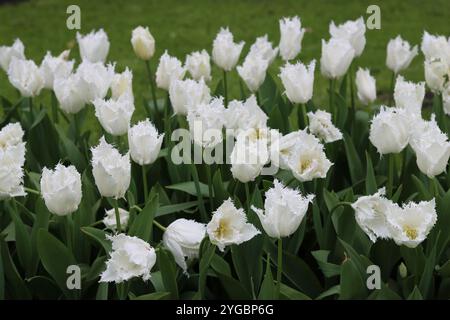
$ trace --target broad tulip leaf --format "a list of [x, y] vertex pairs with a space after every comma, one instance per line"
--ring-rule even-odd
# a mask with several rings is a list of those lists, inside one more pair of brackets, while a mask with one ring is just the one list
[[138, 237], [147, 242], [149, 242], [151, 238], [153, 229], [153, 221], [159, 206], [159, 197], [157, 194], [150, 197], [146, 205], [139, 214], [138, 214], [129, 230], [129, 235]]
[[171, 253], [163, 248], [159, 248], [157, 255], [157, 261], [159, 268], [161, 272], [162, 278], [166, 291], [170, 292], [172, 299], [178, 299], [177, 271], [177, 267], [174, 259]]
[[147, 294], [135, 297], [131, 300], [165, 300], [170, 299], [171, 293], [169, 292], [156, 292], [148, 294]]
[[[197, 196], [196, 188], [195, 187], [195, 183], [192, 181], [188, 181], [190, 182], [185, 182], [172, 185], [165, 187], [168, 189], [176, 190], [184, 192], [189, 194], [193, 196]], [[204, 184], [205, 183], [200, 182], [200, 191], [202, 196], [205, 197], [209, 197], [209, 192], [208, 185]]]
[[88, 237], [92, 239], [100, 245], [102, 246], [106, 253], [108, 253], [112, 251], [112, 246], [111, 241], [106, 238], [107, 233], [105, 233], [105, 231], [92, 227], [82, 227], [81, 229], [83, 233], [87, 235]]
[[210, 243], [209, 238], [205, 237], [202, 242], [200, 246], [199, 255], [199, 282], [198, 287], [199, 293], [201, 298], [205, 298], [206, 287], [206, 282], [207, 272], [213, 258], [215, 251], [215, 246]]
[[274, 281], [271, 270], [270, 261], [270, 257], [268, 256], [266, 265], [266, 269], [263, 281], [260, 290], [258, 298], [260, 300], [272, 300], [275, 298], [274, 293], [275, 295], [275, 290]]

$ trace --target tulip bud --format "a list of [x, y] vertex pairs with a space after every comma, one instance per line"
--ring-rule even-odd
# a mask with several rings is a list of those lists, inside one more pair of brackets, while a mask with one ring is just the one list
[[398, 36], [394, 39], [390, 40], [387, 46], [387, 54], [386, 63], [387, 67], [391, 70], [396, 74], [405, 69], [409, 66], [414, 57], [418, 54], [418, 50], [417, 46], [411, 47], [409, 43], [401, 38], [401, 36]]
[[82, 109], [83, 109], [87, 102], [85, 95], [87, 90], [86, 85], [83, 81], [78, 74], [70, 74], [66, 79], [62, 78], [58, 78], [54, 80], [53, 88], [56, 97], [59, 103], [60, 108], [67, 113], [72, 114], [78, 113]]
[[95, 108], [95, 114], [98, 119], [104, 130], [110, 134], [115, 136], [119, 136], [127, 133], [132, 115], [135, 109], [132, 97], [128, 94], [120, 96], [118, 100], [111, 99], [107, 100], [97, 99], [93, 101]]
[[321, 72], [326, 78], [331, 79], [336, 79], [342, 77], [347, 71], [355, 55], [355, 51], [352, 46], [347, 40], [331, 38], [328, 42], [322, 39], [322, 51], [320, 63], [321, 65]]
[[84, 61], [78, 66], [76, 74], [80, 78], [85, 90], [83, 93], [85, 102], [91, 102], [97, 99], [101, 99], [105, 98], [111, 85], [111, 83], [115, 74], [114, 69], [114, 65], [110, 65], [106, 66], [101, 63], [92, 63], [88, 61]]
[[251, 92], [256, 92], [265, 80], [267, 70], [268, 66], [268, 61], [259, 56], [247, 56], [242, 65], [237, 67], [238, 73], [245, 83]]
[[70, 61], [67, 61], [63, 58], [59, 56], [54, 58], [48, 51], [42, 62], [40, 67], [44, 80], [44, 88], [53, 89], [53, 84], [55, 79], [64, 79], [69, 77], [72, 71], [74, 64], [74, 60]]
[[219, 250], [223, 252], [226, 246], [235, 244], [238, 245], [251, 239], [261, 233], [251, 223], [247, 223], [247, 218], [243, 209], [237, 209], [230, 198], [228, 200], [224, 201], [222, 205], [214, 212], [210, 222], [208, 223], [206, 227], [210, 242], [218, 246]]
[[280, 34], [280, 41], [279, 45], [280, 55], [284, 61], [292, 60], [300, 53], [301, 49], [301, 45], [305, 30], [301, 28], [301, 22], [299, 16], [295, 16], [291, 18], [284, 18], [279, 20]]
[[425, 76], [426, 83], [431, 90], [436, 93], [439, 93], [443, 91], [446, 85], [450, 78], [450, 64], [448, 64], [442, 59], [435, 59], [431, 60], [427, 60], [424, 62]]
[[271, 64], [276, 57], [279, 51], [278, 47], [274, 48], [273, 47], [272, 43], [268, 41], [268, 37], [267, 34], [265, 35], [257, 38], [255, 42], [251, 45], [250, 50], [247, 56], [250, 57], [255, 57], [257, 56], [262, 58], [263, 59], [268, 61], [268, 64]]
[[348, 21], [343, 24], [336, 26], [333, 20], [329, 27], [329, 31], [332, 37], [338, 39], [343, 39], [349, 41], [355, 51], [355, 57], [359, 57], [362, 53], [364, 49], [366, 43], [365, 34], [366, 29], [363, 17], [361, 17], [354, 21]]
[[406, 266], [402, 261], [398, 267], [398, 269], [399, 273], [402, 278], [406, 278], [408, 274], [408, 271]]
[[158, 132], [154, 125], [151, 123], [149, 119], [140, 122], [132, 127], [128, 131], [128, 142], [130, 150], [130, 153], [132, 160], [140, 165], [146, 165], [155, 162], [158, 157], [161, 147], [163, 140], [164, 134], [158, 134]]
[[196, 108], [200, 104], [204, 103], [208, 103], [210, 99], [210, 90], [202, 78], [199, 82], [189, 79], [184, 80], [174, 80], [171, 84], [169, 90], [169, 98], [175, 114], [186, 115], [191, 108]]
[[[105, 211], [105, 216], [103, 220], [102, 220], [104, 225], [109, 229], [116, 231], [117, 229], [117, 222], [115, 212], [115, 208], [108, 210]], [[118, 208], [120, 223], [122, 230], [125, 230], [127, 227], [129, 219], [129, 212], [121, 208]]]
[[206, 50], [202, 50], [201, 52], [197, 51], [190, 54], [186, 57], [185, 65], [187, 69], [191, 75], [194, 80], [198, 81], [203, 78], [205, 82], [211, 80], [211, 73], [210, 56]]
[[139, 59], [145, 60], [149, 60], [153, 57], [155, 50], [155, 40], [147, 27], [137, 26], [132, 32], [131, 44], [136, 55]]
[[70, 166], [66, 167], [58, 163], [54, 170], [48, 169], [44, 166], [40, 182], [42, 196], [49, 211], [58, 216], [64, 216], [74, 212], [77, 210], [82, 198], [81, 177], [74, 166]]
[[105, 33], [103, 29], [97, 31], [93, 30], [88, 34], [84, 36], [77, 32], [76, 36], [80, 51], [80, 55], [83, 61], [88, 61], [92, 63], [101, 62], [105, 62], [108, 54], [110, 45], [107, 34]]
[[425, 83], [423, 82], [416, 84], [412, 82], [405, 81], [402, 76], [398, 76], [395, 84], [394, 95], [395, 104], [397, 108], [406, 109], [408, 113], [416, 115], [421, 116], [422, 103], [424, 99], [425, 93]]
[[0, 65], [2, 69], [6, 72], [8, 72], [10, 63], [13, 57], [15, 57], [20, 60], [24, 60], [26, 59], [24, 53], [24, 46], [20, 39], [16, 39], [13, 44], [13, 45], [9, 47], [7, 46], [0, 46]]
[[23, 97], [34, 97], [38, 95], [44, 86], [44, 78], [42, 73], [36, 65], [32, 60], [24, 60], [12, 57], [11, 61], [9, 65], [8, 74], [8, 78], [11, 84], [20, 92]]
[[206, 233], [206, 226], [193, 220], [181, 219], [177, 219], [169, 225], [163, 235], [163, 245], [173, 254], [175, 261], [186, 273], [187, 269], [187, 265], [185, 259], [190, 260], [196, 258], [198, 258], [199, 254], [200, 245]]
[[105, 141], [105, 137], [102, 137], [98, 146], [91, 149], [92, 155], [93, 176], [98, 189], [101, 195], [105, 197], [123, 198], [129, 186], [131, 178], [131, 166], [128, 153], [122, 157], [119, 152], [119, 151]]
[[112, 79], [111, 86], [111, 95], [113, 99], [117, 100], [120, 96], [124, 95], [128, 95], [130, 97], [134, 100], [132, 86], [133, 75], [131, 71], [127, 68], [126, 68], [124, 72], [115, 74]]
[[370, 75], [370, 70], [366, 69], [359, 68], [356, 74], [356, 79], [357, 95], [359, 100], [365, 105], [367, 105], [372, 102], [376, 99], [376, 81], [374, 77]]
[[394, 108], [389, 108], [381, 105], [380, 111], [372, 120], [370, 128], [369, 140], [377, 149], [378, 153], [382, 154], [395, 153], [399, 153], [405, 148], [409, 141], [410, 133], [410, 121], [404, 109]]
[[326, 143], [329, 143], [343, 139], [342, 138], [342, 134], [339, 129], [335, 127], [331, 120], [331, 114], [325, 111], [321, 110], [317, 110], [316, 112], [308, 112], [309, 123], [308, 127], [309, 131], [317, 137], [322, 140]]
[[437, 36], [431, 35], [426, 31], [425, 31], [422, 39], [421, 48], [426, 60], [441, 59], [445, 61], [450, 65], [450, 37], [448, 41], [445, 36]]
[[109, 259], [106, 263], [106, 270], [101, 275], [100, 282], [112, 282], [121, 283], [136, 277], [141, 277], [145, 281], [150, 279], [150, 272], [156, 262], [156, 254], [154, 249], [150, 245], [150, 244], [136, 237], [128, 236], [124, 234], [118, 234], [114, 236], [106, 236], [108, 240], [112, 241], [112, 251]]
[[309, 203], [313, 201], [314, 195], [310, 195], [303, 197], [297, 190], [288, 188], [275, 179], [273, 188], [269, 189], [265, 194], [266, 198], [264, 205], [264, 210], [252, 206], [252, 210], [256, 212], [266, 233], [273, 238], [278, 238], [278, 239], [292, 235], [299, 227], [308, 209]]
[[160, 59], [158, 67], [156, 73], [156, 83], [158, 87], [167, 91], [169, 90], [172, 81], [177, 80], [181, 80], [184, 76], [186, 71], [181, 62], [177, 58], [169, 56], [166, 50]]
[[245, 43], [242, 41], [238, 43], [234, 43], [233, 35], [228, 28], [221, 28], [215, 39], [213, 43], [212, 57], [215, 64], [225, 71], [231, 71], [236, 65], [239, 59], [242, 50]]
[[285, 66], [280, 68], [280, 72], [279, 77], [280, 77], [285, 90], [285, 93], [290, 101], [295, 104], [299, 103], [303, 104], [307, 102], [312, 99], [313, 93], [314, 75], [315, 65], [316, 61], [314, 59], [307, 68], [304, 64], [299, 62], [294, 65], [286, 62]]

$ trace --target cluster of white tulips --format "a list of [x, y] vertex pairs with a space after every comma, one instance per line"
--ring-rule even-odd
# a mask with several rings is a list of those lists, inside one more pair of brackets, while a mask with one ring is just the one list
[[[215, 65], [223, 71], [223, 96], [213, 96], [209, 86], [212, 80], [210, 56], [207, 49], [187, 54], [184, 64], [166, 50], [160, 58], [157, 69], [152, 73], [149, 62], [155, 54], [155, 40], [147, 27], [138, 27], [132, 31], [131, 43], [136, 56], [147, 63], [154, 105], [158, 105], [156, 89], [164, 90], [173, 110], [165, 110], [165, 126], [171, 113], [178, 116], [181, 125], [190, 131], [193, 143], [204, 149], [211, 149], [231, 138], [235, 144], [230, 156], [232, 178], [245, 185], [247, 198], [249, 182], [259, 183], [264, 168], [271, 165], [287, 172], [301, 184], [326, 178], [333, 165], [327, 145], [343, 140], [345, 136], [339, 127], [334, 93], [336, 82], [348, 73], [356, 89], [356, 96], [363, 106], [372, 104], [377, 98], [376, 81], [367, 68], [359, 68], [353, 81], [351, 67], [354, 60], [364, 53], [366, 27], [362, 18], [339, 25], [330, 22], [330, 40], [323, 40], [320, 61], [320, 73], [330, 81], [330, 104], [328, 110], [308, 110], [307, 105], [313, 97], [316, 60], [306, 63], [295, 60], [300, 53], [305, 32], [298, 17], [280, 19], [279, 25], [281, 38], [278, 47], [274, 47], [266, 35], [257, 38], [238, 66], [245, 42], [236, 42], [229, 28], [221, 28], [212, 44], [211, 58]], [[113, 234], [106, 235], [113, 245], [99, 282], [123, 282], [139, 276], [148, 281], [157, 259], [157, 252], [147, 241], [128, 234], [131, 209], [119, 208], [119, 200], [125, 198], [132, 180], [132, 161], [142, 167], [145, 202], [148, 196], [146, 167], [156, 162], [163, 147], [169, 147], [170, 131], [160, 133], [149, 117], [132, 125], [135, 102], [132, 86], [133, 72], [127, 68], [121, 73], [115, 71], [115, 63], [106, 63], [110, 45], [107, 34], [101, 29], [85, 35], [76, 34], [82, 62], [77, 65], [66, 50], [56, 57], [47, 52], [40, 66], [25, 57], [23, 43], [17, 39], [11, 47], [0, 47], [0, 65], [7, 73], [10, 82], [26, 99], [38, 96], [42, 89], [52, 90], [63, 115], [76, 114], [91, 105], [106, 136], [126, 136], [128, 149], [125, 154], [103, 136], [91, 150], [91, 171], [100, 196], [112, 199], [115, 208], [106, 209], [102, 222]], [[264, 232], [268, 237], [279, 240], [278, 255], [282, 254], [282, 239], [290, 236], [298, 230], [316, 196], [289, 186], [278, 179], [273, 180], [273, 187], [266, 189], [263, 208], [249, 206], [245, 211], [230, 197], [207, 215], [208, 221], [179, 218], [166, 227], [154, 222], [163, 232], [162, 241], [164, 247], [171, 252], [177, 265], [187, 274], [191, 260], [198, 258], [201, 244], [205, 237], [223, 253], [229, 246], [245, 243]], [[399, 73], [407, 68], [419, 51], [399, 36], [388, 42], [386, 64], [393, 73], [393, 106], [380, 106], [379, 112], [371, 119], [369, 139], [380, 155], [389, 157], [389, 166], [393, 165], [393, 154], [404, 152], [409, 145], [414, 152], [419, 170], [431, 179], [445, 172], [450, 155], [450, 142], [432, 115], [430, 121], [422, 117], [422, 110], [425, 94], [425, 82], [415, 83], [407, 81]], [[400, 206], [390, 199], [393, 195], [392, 176], [387, 179], [387, 197], [383, 188], [373, 195], [360, 196], [352, 205], [357, 223], [374, 243], [377, 239], [393, 239], [396, 244], [414, 248], [424, 241], [438, 219], [434, 199], [416, 203], [411, 201]], [[49, 211], [58, 216], [76, 214], [82, 200], [82, 178], [75, 166], [58, 163], [55, 168], [43, 168], [40, 180], [40, 193]], [[25, 145], [22, 126], [16, 122], [6, 125], [0, 132], [0, 199], [26, 196], [24, 185]], [[425, 33], [420, 47], [425, 57], [424, 67], [426, 84], [436, 95], [442, 95], [442, 110], [450, 116], [450, 39]], [[268, 68], [279, 55], [284, 62], [279, 71], [283, 92], [297, 116], [296, 130], [283, 134], [280, 130], [271, 128], [258, 91], [266, 79]], [[229, 101], [227, 75], [235, 69], [251, 93], [246, 99]], [[220, 135], [212, 136], [196, 134], [197, 128], [218, 130]], [[248, 215], [255, 213], [263, 230], [248, 221]], [[281, 262], [278, 263], [277, 286], [281, 283]], [[199, 199], [199, 210], [204, 211], [203, 199]]]

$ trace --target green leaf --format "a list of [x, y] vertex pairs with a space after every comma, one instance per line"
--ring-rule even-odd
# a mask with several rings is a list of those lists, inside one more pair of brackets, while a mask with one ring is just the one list
[[364, 299], [367, 295], [367, 288], [365, 282], [360, 273], [353, 259], [349, 259], [344, 262], [341, 266], [340, 289], [340, 299]]
[[433, 274], [435, 269], [436, 263], [436, 257], [437, 245], [439, 238], [439, 233], [438, 235], [432, 250], [426, 260], [424, 270], [420, 279], [419, 286], [420, 291], [422, 294], [422, 296], [426, 298], [431, 297], [431, 286], [435, 284], [434, 283]]
[[449, 278], [450, 276], [450, 260], [447, 260], [438, 270], [439, 275], [445, 278]]
[[172, 299], [178, 299], [177, 271], [177, 268], [173, 257], [171, 253], [163, 248], [159, 248], [157, 255], [158, 257], [157, 261], [158, 263], [159, 269], [161, 272], [162, 278], [166, 291], [170, 292]]
[[198, 201], [188, 201], [190, 202], [185, 202], [176, 204], [163, 206], [159, 207], [156, 213], [155, 217], [158, 217], [166, 215], [183, 211], [191, 208], [198, 205]]
[[138, 237], [147, 242], [149, 242], [151, 238], [153, 229], [153, 222], [154, 218], [159, 206], [159, 198], [158, 194], [153, 194], [155, 195], [151, 195], [146, 205], [140, 213], [138, 214], [129, 230], [129, 235]]
[[10, 209], [10, 214], [15, 226], [16, 246], [18, 254], [19, 260], [22, 266], [28, 273], [31, 269], [31, 260], [32, 256], [31, 249], [31, 242], [30, 235], [25, 224], [23, 222], [19, 215], [20, 214], [16, 207]]
[[3, 265], [3, 261], [1, 253], [0, 254], [0, 300], [4, 300], [5, 298], [5, 273]]
[[[196, 184], [192, 181], [188, 181], [190, 182], [184, 182], [167, 186], [165, 187], [168, 189], [176, 190], [184, 192], [194, 196], [197, 196], [195, 185]], [[205, 183], [200, 182], [200, 191], [202, 196], [205, 197], [209, 197], [209, 192], [208, 185], [204, 184]]]
[[169, 292], [153, 292], [155, 293], [146, 294], [139, 296], [136, 297], [130, 300], [166, 300], [170, 299], [171, 293]]
[[351, 178], [353, 184], [357, 182], [362, 179], [363, 175], [362, 172], [363, 174], [362, 164], [354, 145], [350, 136], [346, 133], [344, 133], [344, 143], [346, 154], [348, 166], [350, 172]]
[[271, 300], [275, 298], [274, 294], [275, 292], [274, 280], [272, 275], [270, 263], [270, 255], [268, 255], [267, 260], [266, 267], [266, 271], [264, 277], [264, 279], [261, 286], [258, 298], [260, 300]]
[[229, 196], [229, 195], [223, 182], [220, 168], [218, 168], [214, 174], [213, 181], [214, 198], [214, 202], [216, 206], [220, 206]]
[[79, 172], [83, 172], [86, 167], [86, 163], [83, 155], [79, 150], [75, 144], [67, 137], [64, 131], [60, 126], [56, 125], [55, 124], [55, 128], [59, 136], [59, 138], [62, 143], [65, 154], [68, 159], [77, 168]]
[[315, 299], [320, 300], [321, 300], [328, 297], [335, 295], [340, 295], [340, 285], [336, 285], [323, 292]]
[[296, 300], [311, 300], [311, 298], [301, 292], [290, 287], [282, 283], [281, 284], [280, 291], [280, 295], [281, 299]]
[[339, 275], [341, 272], [341, 266], [328, 262], [328, 257], [330, 253], [330, 251], [326, 250], [319, 250], [315, 251], [310, 252], [316, 260], [319, 266], [325, 277], [329, 278], [335, 276]]
[[200, 246], [199, 255], [199, 293], [201, 298], [204, 299], [206, 290], [205, 286], [206, 286], [207, 271], [210, 265], [214, 255], [216, 247], [210, 243], [209, 239], [206, 237], [204, 238]]
[[423, 300], [423, 297], [418, 287], [416, 285], [412, 291], [407, 298], [407, 300]]
[[212, 269], [218, 273], [220, 273], [231, 277], [231, 269], [227, 261], [225, 260], [220, 256], [216, 254], [215, 253], [211, 261], [211, 265]]
[[38, 297], [39, 299], [46, 300], [55, 300], [59, 298], [61, 294], [61, 291], [53, 280], [45, 276], [35, 276], [26, 280], [30, 289], [34, 296]]
[[366, 176], [365, 183], [366, 193], [367, 195], [371, 195], [377, 192], [377, 185], [376, 181], [373, 167], [372, 163], [371, 158], [368, 152], [366, 150]]
[[110, 241], [106, 238], [107, 233], [105, 231], [91, 227], [82, 227], [81, 229], [83, 233], [87, 235], [88, 237], [92, 239], [100, 245], [102, 246], [106, 253], [108, 253], [112, 251], [112, 245]]

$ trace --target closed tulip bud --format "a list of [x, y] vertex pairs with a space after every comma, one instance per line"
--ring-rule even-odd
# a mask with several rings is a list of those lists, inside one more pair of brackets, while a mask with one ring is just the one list
[[26, 195], [23, 185], [23, 166], [25, 162], [25, 143], [22, 141], [24, 133], [19, 123], [7, 124], [0, 131], [0, 200], [13, 197], [24, 196]]
[[234, 43], [233, 35], [228, 28], [221, 28], [215, 39], [213, 43], [212, 57], [215, 64], [219, 67], [225, 71], [231, 71], [236, 65], [239, 59], [242, 50], [245, 43], [242, 41], [238, 43]]
[[48, 51], [42, 62], [40, 68], [42, 75], [44, 79], [44, 88], [49, 89], [53, 89], [54, 81], [56, 79], [65, 79], [69, 77], [72, 72], [74, 64], [74, 61], [68, 61], [63, 57], [67, 52], [63, 52], [59, 57], [53, 57]]
[[259, 56], [247, 56], [242, 65], [237, 67], [237, 71], [240, 76], [243, 80], [251, 92], [256, 92], [265, 80], [267, 70], [268, 66], [268, 61]]
[[186, 71], [181, 62], [177, 58], [169, 56], [166, 50], [160, 58], [159, 64], [156, 73], [156, 83], [158, 87], [167, 91], [169, 90], [172, 81], [179, 80], [183, 79]]
[[255, 42], [251, 45], [250, 50], [247, 56], [253, 57], [258, 56], [265, 60], [267, 60], [270, 65], [276, 57], [279, 51], [278, 47], [274, 48], [273, 47], [272, 43], [268, 41], [268, 38], [267, 34], [265, 35], [257, 38]]
[[[115, 208], [108, 210], [105, 211], [105, 215], [102, 221], [105, 226], [109, 229], [115, 231], [117, 230], [117, 222], [115, 212]], [[118, 208], [120, 223], [122, 230], [124, 230], [127, 228], [129, 219], [129, 212], [121, 208]]]
[[439, 93], [443, 91], [447, 83], [450, 78], [450, 64], [448, 64], [442, 59], [435, 59], [431, 60], [427, 60], [424, 62], [425, 76], [426, 83], [429, 88], [435, 93]]
[[223, 252], [226, 246], [233, 245], [233, 244], [237, 245], [250, 240], [261, 232], [252, 224], [247, 222], [246, 214], [242, 208], [237, 209], [230, 198], [228, 200], [224, 201], [222, 205], [214, 212], [210, 222], [208, 223], [206, 227], [210, 242], [218, 246], [219, 250]]
[[163, 245], [171, 252], [175, 259], [175, 262], [182, 268], [184, 272], [187, 272], [186, 258], [188, 261], [199, 257], [199, 253], [200, 245], [206, 234], [206, 226], [193, 220], [188, 220], [182, 218], [174, 221], [167, 227], [163, 235]]
[[97, 99], [93, 101], [95, 108], [95, 114], [100, 123], [105, 131], [114, 136], [119, 136], [127, 133], [130, 123], [132, 115], [135, 109], [134, 103], [132, 97], [128, 94], [120, 96], [118, 100], [111, 99], [107, 100]]
[[189, 79], [185, 80], [174, 80], [171, 84], [169, 90], [169, 98], [175, 114], [183, 115], [187, 115], [189, 109], [193, 108], [195, 109], [197, 105], [204, 103], [208, 103], [210, 99], [210, 90], [202, 78], [199, 82]]
[[155, 40], [147, 27], [137, 26], [132, 32], [131, 44], [136, 55], [139, 59], [145, 60], [149, 60], [153, 57], [155, 50]]
[[300, 53], [301, 49], [302, 40], [306, 29], [301, 28], [301, 22], [299, 16], [295, 16], [291, 18], [284, 18], [279, 20], [280, 34], [280, 41], [279, 45], [280, 55], [284, 61], [292, 60]]
[[98, 146], [91, 149], [92, 155], [93, 176], [98, 189], [101, 195], [105, 197], [123, 198], [130, 184], [131, 176], [131, 166], [128, 153], [123, 156], [111, 145], [106, 142], [104, 137], [102, 137]]
[[113, 99], [118, 99], [123, 95], [127, 95], [132, 98], [133, 98], [134, 101], [133, 94], [132, 85], [133, 75], [131, 71], [127, 68], [126, 68], [124, 72], [120, 73], [117, 73], [113, 76], [111, 84], [111, 95]]
[[413, 59], [418, 53], [418, 49], [417, 46], [411, 47], [409, 43], [401, 38], [401, 36], [398, 36], [394, 39], [390, 40], [387, 46], [387, 54], [386, 63], [387, 67], [395, 73], [398, 73], [408, 67]]
[[385, 188], [381, 188], [375, 194], [366, 196], [359, 197], [357, 201], [351, 205], [355, 212], [355, 219], [360, 227], [369, 237], [372, 242], [376, 242], [377, 238], [385, 239], [390, 238], [390, 232], [386, 217], [388, 212], [399, 209], [397, 205], [385, 197]]
[[286, 62], [285, 66], [280, 68], [280, 72], [279, 77], [280, 77], [285, 90], [285, 94], [292, 103], [296, 104], [300, 103], [303, 104], [307, 102], [312, 99], [313, 93], [314, 75], [315, 65], [316, 61], [314, 59], [307, 68], [304, 64], [298, 62], [295, 64], [291, 64], [288, 62]]
[[273, 238], [278, 238], [278, 239], [292, 235], [299, 227], [308, 209], [309, 203], [313, 201], [314, 195], [310, 195], [303, 197], [297, 190], [288, 188], [275, 179], [273, 188], [269, 189], [265, 194], [266, 198], [264, 205], [264, 210], [252, 206], [252, 210], [256, 212], [266, 233]]
[[376, 99], [376, 81], [374, 77], [370, 75], [370, 70], [366, 69], [359, 68], [356, 74], [356, 79], [355, 79], [357, 90], [357, 95], [359, 100], [365, 105], [367, 105], [372, 102]]
[[268, 117], [260, 107], [258, 106], [256, 98], [253, 94], [245, 102], [234, 100], [230, 102], [225, 112], [225, 126], [227, 129], [234, 130], [236, 135], [241, 131], [253, 128], [267, 128], [267, 123]]
[[302, 182], [306, 181], [310, 181], [317, 178], [325, 178], [329, 169], [332, 164], [327, 158], [322, 145], [316, 137], [304, 131], [299, 131], [301, 144], [296, 144], [288, 161], [288, 166], [295, 178]]
[[405, 81], [402, 76], [398, 76], [395, 84], [394, 95], [395, 104], [397, 108], [405, 109], [410, 113], [416, 115], [421, 116], [422, 105], [425, 95], [425, 83], [423, 82], [416, 84], [412, 82]]
[[362, 53], [364, 49], [366, 42], [365, 36], [366, 28], [365, 23], [363, 17], [361, 17], [356, 20], [352, 21], [348, 21], [340, 25], [336, 26], [333, 20], [330, 24], [329, 29], [330, 34], [333, 38], [342, 39], [349, 41], [355, 51], [355, 57], [359, 57]]
[[23, 97], [34, 97], [38, 95], [44, 86], [44, 78], [41, 71], [33, 61], [29, 60], [24, 60], [13, 57], [9, 65], [8, 74], [8, 78], [11, 84], [20, 92]]
[[106, 66], [101, 63], [92, 63], [87, 61], [83, 61], [78, 67], [76, 73], [80, 78], [86, 91], [84, 93], [85, 101], [91, 102], [97, 99], [101, 99], [105, 98], [111, 85], [111, 83], [115, 74], [114, 69], [114, 65], [110, 65]]
[[74, 212], [77, 210], [82, 198], [81, 177], [74, 166], [70, 166], [66, 167], [59, 163], [54, 170], [48, 169], [44, 166], [40, 182], [41, 192], [48, 210], [52, 213], [59, 216], [64, 216]]
[[[196, 144], [205, 148], [213, 148], [223, 141], [222, 130], [225, 124], [225, 108], [223, 102], [223, 97], [219, 98], [214, 98], [208, 103], [202, 103], [188, 112], [187, 118], [192, 139]], [[214, 133], [220, 133], [215, 136]], [[208, 135], [211, 131], [212, 135]]]
[[191, 75], [194, 80], [198, 81], [203, 78], [205, 82], [211, 80], [211, 73], [210, 56], [206, 50], [202, 50], [201, 52], [197, 51], [190, 54], [186, 56], [185, 66]]
[[148, 118], [145, 120], [140, 122], [135, 125], [128, 130], [128, 142], [130, 150], [130, 153], [132, 160], [140, 165], [146, 165], [155, 162], [158, 157], [161, 147], [163, 140], [164, 134], [158, 134], [158, 131]]
[[53, 87], [54, 92], [59, 104], [60, 108], [67, 113], [72, 114], [78, 113], [88, 102], [86, 99], [85, 93], [87, 90], [85, 82], [82, 80], [78, 74], [72, 74], [65, 78], [59, 78], [55, 79]]
[[150, 244], [136, 237], [128, 236], [124, 234], [118, 234], [114, 236], [106, 236], [112, 243], [112, 250], [109, 259], [106, 263], [106, 270], [101, 275], [99, 282], [110, 282], [121, 283], [136, 277], [141, 277], [145, 281], [149, 280], [151, 276], [151, 270], [156, 262], [156, 254], [154, 248], [151, 247]]
[[342, 138], [342, 134], [339, 129], [335, 127], [331, 120], [331, 114], [322, 110], [318, 110], [314, 112], [308, 112], [309, 123], [308, 128], [310, 132], [320, 139], [326, 143], [329, 143], [343, 139]]
[[389, 108], [381, 105], [380, 112], [371, 120], [369, 139], [373, 145], [377, 148], [378, 153], [382, 154], [397, 153], [401, 152], [405, 148], [409, 141], [410, 133], [410, 121], [407, 115], [406, 110], [397, 108]]
[[441, 131], [435, 120], [434, 113], [430, 121], [426, 121], [420, 118], [416, 118], [412, 126], [414, 129], [411, 133], [410, 144], [416, 155], [416, 162], [420, 171], [431, 178], [440, 174], [446, 170], [447, 165], [450, 155], [450, 143], [445, 133]]
[[6, 72], [8, 72], [10, 63], [13, 57], [18, 58], [16, 59], [24, 60], [26, 59], [24, 53], [24, 46], [20, 39], [16, 39], [13, 44], [13, 45], [9, 47], [7, 46], [0, 46], [0, 65], [2, 69]]
[[321, 71], [322, 75], [329, 79], [336, 79], [342, 77], [347, 71], [355, 55], [355, 51], [352, 46], [347, 40], [341, 39], [332, 38], [327, 42], [322, 39], [322, 51], [320, 63], [321, 65]]
[[418, 203], [411, 202], [402, 206], [402, 208], [397, 207], [396, 210], [391, 210], [387, 211], [387, 219], [391, 237], [397, 245], [404, 245], [410, 248], [414, 248], [424, 241], [435, 224], [437, 220], [437, 215], [435, 207], [435, 198], [430, 201], [422, 201]]
[[422, 39], [421, 48], [426, 60], [441, 59], [445, 61], [450, 65], [450, 36], [447, 41], [446, 36], [439, 35], [435, 36], [430, 34], [426, 31], [425, 31]]
[[77, 32], [76, 36], [80, 51], [80, 55], [83, 61], [88, 61], [92, 63], [100, 62], [105, 63], [109, 50], [110, 45], [107, 34], [105, 33], [103, 29], [96, 31], [94, 30], [90, 33], [84, 36]]

